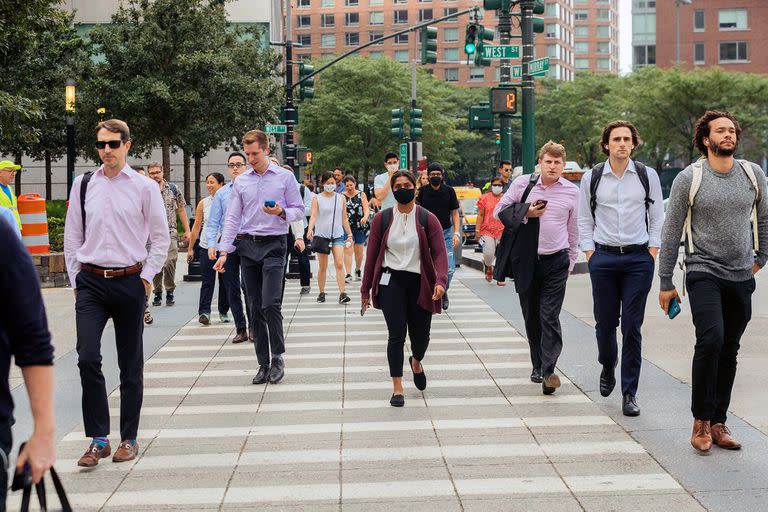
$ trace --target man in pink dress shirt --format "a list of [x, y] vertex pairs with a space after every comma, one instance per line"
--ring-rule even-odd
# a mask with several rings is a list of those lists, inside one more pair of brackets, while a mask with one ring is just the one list
[[[541, 382], [544, 395], [552, 394], [560, 385], [560, 380], [555, 371], [556, 364], [562, 349], [562, 335], [559, 316], [563, 303], [568, 275], [573, 270], [578, 254], [578, 231], [577, 216], [579, 200], [579, 189], [569, 181], [562, 177], [566, 158], [565, 147], [550, 140], [539, 151], [540, 177], [531, 190], [526, 200], [529, 206], [526, 218], [539, 218], [539, 229], [537, 253], [531, 284], [519, 297], [525, 323], [533, 369], [530, 380], [537, 383]], [[530, 181], [530, 176], [524, 175], [516, 179], [494, 210], [494, 218], [508, 205], [520, 202], [523, 194]]]
[[[108, 319], [113, 319], [120, 372], [120, 444], [113, 457], [113, 463], [133, 460], [138, 453], [137, 434], [143, 397], [143, 315], [153, 276], [163, 267], [170, 241], [164, 205], [159, 189], [153, 181], [137, 173], [125, 163], [131, 144], [129, 127], [125, 122], [114, 119], [99, 123], [96, 129], [96, 146], [103, 164], [97, 171], [76, 177], [71, 191], [64, 232], [64, 250], [68, 273], [76, 298], [77, 353], [82, 389], [82, 404], [85, 434], [93, 439], [88, 449], [78, 462], [78, 466], [93, 467], [112, 453], [108, 437], [110, 430], [110, 414], [104, 377], [101, 368], [101, 337]], [[86, 189], [84, 200], [81, 195], [83, 185]], [[81, 207], [81, 199], [85, 205], [85, 212]]]
[[255, 347], [259, 368], [252, 384], [277, 383], [284, 377], [284, 364], [282, 355], [285, 351], [283, 325], [281, 309], [287, 253], [287, 236], [290, 223], [302, 219], [305, 214], [304, 204], [293, 173], [271, 162], [268, 156], [269, 146], [266, 134], [258, 129], [246, 133], [242, 140], [245, 154], [252, 169], [240, 175], [232, 187], [223, 232], [218, 246], [220, 255], [213, 269], [224, 273], [228, 254], [235, 250], [234, 240], [241, 240], [236, 250], [240, 256], [241, 266], [255, 339]]

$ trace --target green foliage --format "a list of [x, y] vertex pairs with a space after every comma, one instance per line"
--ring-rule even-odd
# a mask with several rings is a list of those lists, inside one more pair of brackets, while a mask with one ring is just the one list
[[576, 160], [583, 166], [591, 166], [605, 158], [599, 147], [600, 134], [604, 125], [615, 119], [625, 119], [632, 122], [640, 131], [641, 143], [635, 152], [635, 157], [659, 169], [666, 167], [669, 162], [679, 160], [686, 165], [699, 156], [692, 143], [695, 121], [707, 110], [730, 110], [744, 128], [739, 153], [750, 159], [760, 161], [768, 150], [768, 75], [727, 72], [717, 68], [692, 71], [647, 67], [626, 76], [579, 74], [574, 82], [543, 81], [537, 95], [537, 144], [541, 145], [549, 139], [565, 144], [569, 160]]
[[[329, 68], [319, 75], [314, 99], [301, 105], [298, 129], [301, 144], [315, 149], [313, 172], [318, 173], [340, 165], [365, 181], [370, 174], [382, 171], [384, 155], [390, 151], [396, 152], [400, 141], [390, 134], [391, 112], [393, 108], [408, 108], [410, 104], [410, 70], [408, 66], [385, 58], [380, 59], [351, 57]], [[438, 161], [449, 167], [460, 160], [454, 144], [465, 135], [457, 130], [458, 118], [466, 118], [466, 111], [456, 116], [456, 89], [419, 69], [417, 80], [417, 105], [423, 112], [423, 133], [421, 139], [424, 145], [424, 153], [432, 161]]]
[[46, 200], [46, 214], [49, 219], [53, 217], [65, 218], [67, 209], [66, 200]]
[[50, 247], [49, 252], [53, 253], [58, 252], [63, 252], [64, 238], [64, 222], [66, 220], [62, 217], [49, 217], [48, 220], [49, 243]]

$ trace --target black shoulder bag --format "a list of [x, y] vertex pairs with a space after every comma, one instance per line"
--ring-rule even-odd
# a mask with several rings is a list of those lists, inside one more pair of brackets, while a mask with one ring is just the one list
[[[27, 465], [22, 473], [15, 473], [11, 488], [12, 491], [22, 490], [22, 498], [20, 512], [29, 512], [31, 503], [32, 485], [31, 473]], [[72, 512], [72, 508], [69, 502], [63, 486], [54, 468], [50, 467], [50, 473], [61, 507], [61, 512]], [[34, 485], [39, 505], [39, 509], [44, 512], [52, 511], [55, 509], [48, 509], [44, 480], [41, 478], [40, 482]], [[22, 443], [19, 449], [19, 454], [23, 450], [25, 443]]]

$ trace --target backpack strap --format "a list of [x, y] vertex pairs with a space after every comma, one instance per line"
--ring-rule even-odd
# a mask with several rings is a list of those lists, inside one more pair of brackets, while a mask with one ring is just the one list
[[418, 218], [419, 222], [425, 231], [425, 234], [429, 235], [429, 213], [424, 207], [418, 206]]
[[80, 201], [83, 233], [83, 237], [85, 240], [86, 224], [86, 216], [85, 203], [88, 185], [89, 182], [93, 175], [93, 171], [89, 171], [84, 174], [80, 186]]
[[590, 181], [590, 185], [589, 189], [590, 193], [590, 209], [593, 220], [593, 223], [596, 219], [595, 215], [597, 204], [597, 200], [596, 195], [599, 184], [602, 177], [603, 170], [606, 162], [600, 162], [593, 167]]
[[533, 173], [530, 178], [529, 182], [521, 197], [520, 203], [524, 203], [528, 197], [532, 189], [537, 182], [540, 176], [538, 173]]
[[380, 211], [380, 215], [382, 215], [382, 236], [387, 230], [392, 222], [393, 216], [393, 212], [391, 207]]
[[692, 164], [692, 180], [688, 197], [688, 209], [686, 218], [684, 224], [684, 229], [687, 243], [688, 253], [693, 253], [694, 249], [692, 233], [692, 208], [694, 204], [695, 197], [701, 184], [703, 176], [703, 168], [702, 159], [700, 159]]
[[755, 252], [759, 251], [757, 208], [757, 204], [760, 198], [759, 189], [756, 176], [751, 164], [748, 161], [739, 159], [737, 161], [749, 179], [755, 191], [755, 198], [753, 203], [752, 214], [753, 240], [753, 247]]
[[650, 186], [647, 169], [645, 165], [640, 162], [635, 161], [635, 164], [637, 173], [641, 183], [644, 189], [645, 195], [644, 201], [646, 213], [645, 217], [646, 227], [647, 231], [649, 231], [649, 211], [650, 205], [656, 202], [650, 197]]
[[[417, 210], [419, 224], [424, 228], [426, 234], [429, 235], [429, 211], [420, 206], [416, 206]], [[392, 222], [393, 218], [393, 208], [388, 208], [381, 211], [379, 215], [382, 215], [382, 235], [388, 229]]]

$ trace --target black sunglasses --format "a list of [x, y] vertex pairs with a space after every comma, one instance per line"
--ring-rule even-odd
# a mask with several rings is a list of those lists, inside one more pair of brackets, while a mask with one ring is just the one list
[[117, 149], [123, 144], [123, 140], [117, 140], [105, 141], [97, 140], [95, 145], [97, 149], [102, 150], [108, 145], [112, 149]]

